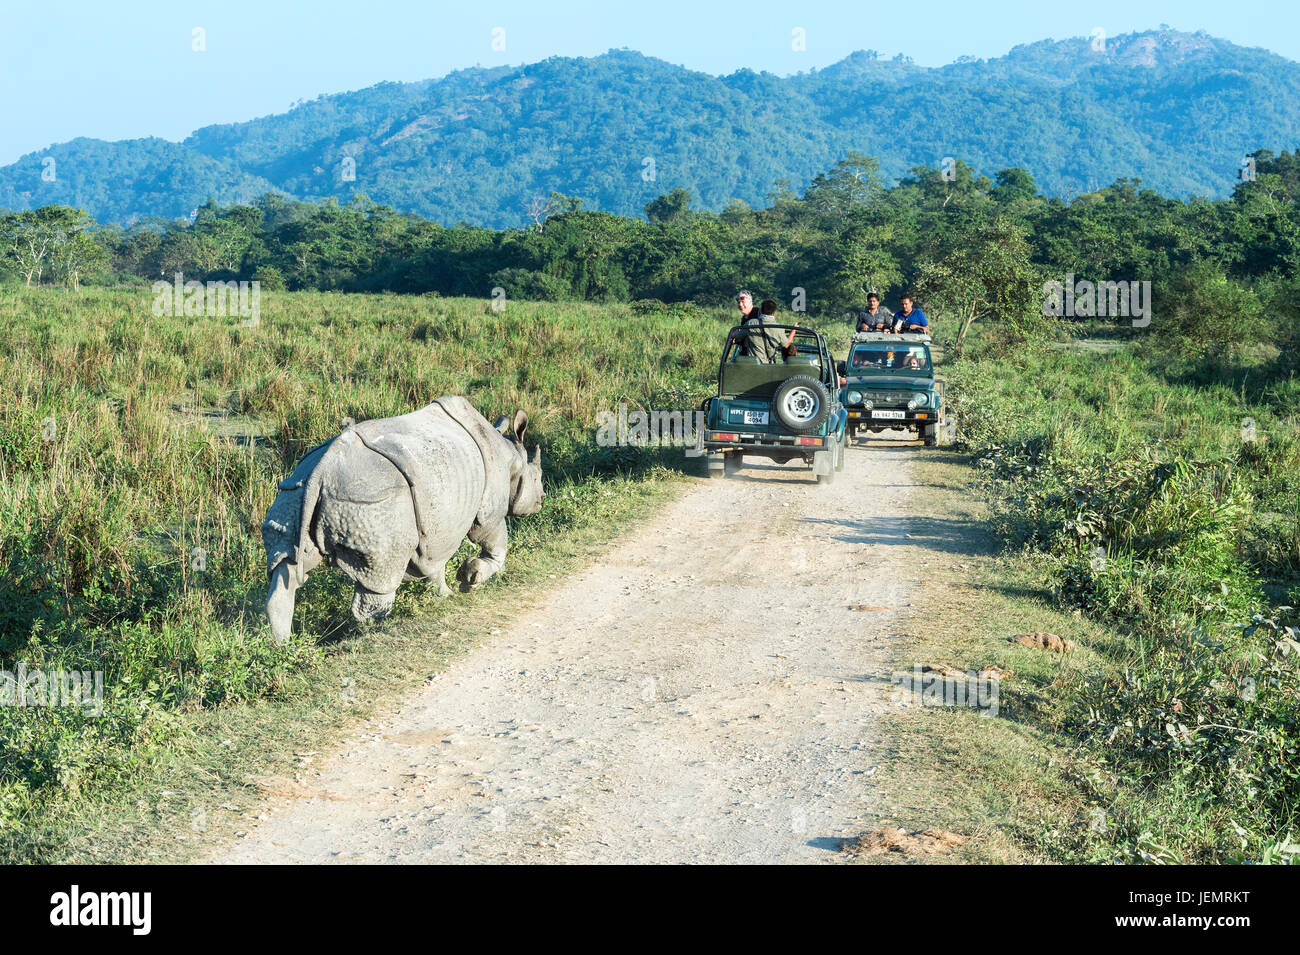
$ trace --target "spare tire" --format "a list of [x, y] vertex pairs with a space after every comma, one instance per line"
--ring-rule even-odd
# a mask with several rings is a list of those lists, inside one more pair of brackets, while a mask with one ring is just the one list
[[819, 379], [806, 375], [796, 375], [784, 381], [776, 390], [773, 400], [773, 412], [782, 425], [794, 433], [803, 434], [818, 430], [827, 420], [831, 412], [831, 401], [829, 392]]

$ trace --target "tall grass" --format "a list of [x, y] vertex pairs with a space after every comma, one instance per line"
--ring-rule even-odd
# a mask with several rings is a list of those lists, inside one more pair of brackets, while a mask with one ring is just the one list
[[[345, 589], [339, 576], [320, 572], [302, 593], [296, 638], [281, 647], [269, 641], [261, 607], [266, 575], [258, 527], [280, 481], [304, 452], [337, 434], [343, 422], [403, 414], [447, 393], [465, 394], [489, 418], [523, 407], [530, 415], [530, 440], [542, 444], [549, 491], [542, 513], [513, 523], [511, 548], [518, 552], [602, 518], [605, 500], [644, 472], [628, 475], [628, 459], [593, 446], [598, 411], [673, 396], [695, 408], [708, 390], [728, 316], [675, 308], [509, 303], [500, 313], [481, 300], [270, 292], [263, 294], [260, 325], [243, 328], [238, 318], [154, 316], [148, 291], [64, 291], [0, 289], [0, 665], [3, 669], [103, 671], [106, 697], [102, 716], [67, 708], [0, 706], [0, 833], [39, 812], [49, 800], [112, 785], [148, 746], [169, 745], [179, 713], [277, 694], [289, 680], [320, 663], [320, 637], [347, 626]], [[412, 584], [399, 593], [398, 613], [417, 609], [426, 588]], [[680, 452], [632, 459], [639, 466], [682, 461]]]

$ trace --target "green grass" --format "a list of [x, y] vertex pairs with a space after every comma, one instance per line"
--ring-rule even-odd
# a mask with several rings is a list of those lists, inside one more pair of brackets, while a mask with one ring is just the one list
[[[291, 788], [295, 754], [325, 749], [348, 727], [395, 704], [545, 587], [673, 493], [687, 461], [679, 451], [596, 447], [597, 413], [623, 403], [691, 409], [710, 391], [728, 313], [658, 305], [511, 304], [498, 314], [484, 300], [267, 292], [258, 328], [223, 318], [154, 317], [148, 291], [5, 290], [0, 307], [0, 669], [103, 671], [105, 711], [0, 706], [0, 862], [182, 860], [241, 828], [268, 791]], [[907, 826], [942, 825], [977, 836], [964, 856], [974, 861], [1218, 861], [1267, 859], [1297, 834], [1297, 650], [1284, 641], [1300, 577], [1300, 386], [1274, 354], [1207, 368], [1128, 345], [1112, 349], [1053, 347], [1002, 355], [976, 342], [965, 360], [945, 367], [969, 456], [919, 449], [925, 513], [958, 521], [969, 547], [962, 564], [926, 583], [925, 611], [898, 645], [899, 661], [1010, 667], [998, 720], [963, 711], [905, 711], [892, 718], [888, 745], [903, 758], [882, 762], [880, 784], [898, 794], [893, 820]], [[258, 527], [277, 485], [304, 452], [338, 432], [341, 422], [404, 413], [445, 393], [464, 393], [489, 417], [524, 407], [545, 457], [549, 496], [540, 515], [512, 522], [508, 569], [481, 592], [439, 600], [427, 584], [403, 585], [392, 621], [361, 633], [350, 622], [346, 581], [322, 569], [300, 594], [295, 639], [280, 647], [269, 641], [262, 609], [266, 574]], [[1011, 646], [1007, 634], [1051, 629], [1080, 643], [1069, 658]], [[980, 480], [992, 507], [976, 506], [970, 481]], [[841, 353], [847, 326], [831, 331]]]
[[[338, 703], [341, 679], [370, 680], [377, 700], [435, 669], [466, 644], [456, 619], [465, 612], [468, 628], [516, 588], [536, 585], [662, 498], [687, 462], [679, 450], [599, 449], [594, 441], [598, 412], [625, 402], [659, 408], [694, 408], [708, 391], [728, 316], [691, 309], [512, 303], [501, 313], [480, 300], [297, 293], [265, 293], [260, 326], [247, 328], [231, 317], [154, 317], [148, 291], [7, 290], [0, 304], [0, 581], [0, 668], [102, 671], [106, 693], [102, 715], [65, 707], [0, 707], [0, 860], [48, 860], [157, 853], [156, 839], [139, 837], [140, 825], [159, 829], [158, 820], [122, 812], [154, 804], [165, 789], [173, 802], [207, 804], [208, 775], [238, 789], [250, 767], [269, 766], [291, 738], [313, 739], [356, 714], [356, 700]], [[483, 594], [438, 601], [427, 584], [407, 584], [399, 592], [395, 622], [359, 639], [347, 613], [348, 592], [340, 575], [318, 571], [301, 593], [293, 640], [281, 647], [270, 642], [262, 612], [266, 569], [258, 528], [277, 485], [304, 452], [339, 432], [341, 422], [401, 414], [448, 393], [464, 394], [490, 418], [522, 407], [530, 414], [530, 440], [542, 444], [549, 492], [541, 514], [512, 522], [509, 570]], [[130, 834], [113, 839], [104, 819]], [[423, 625], [404, 638], [398, 632], [414, 620]], [[449, 636], [430, 641], [436, 626]]]
[[1300, 447], [1291, 415], [1300, 404], [1300, 383], [1269, 353], [1210, 368], [1181, 364], [1139, 345], [1113, 351], [1068, 348], [1026, 349], [1009, 361], [989, 351], [946, 368], [963, 435], [993, 495], [992, 524], [1007, 552], [1004, 565], [1011, 577], [1032, 572], [1051, 612], [1076, 612], [1090, 625], [1079, 664], [1055, 674], [1026, 672], [1035, 700], [1025, 718], [1084, 767], [1075, 775], [1105, 815], [1105, 825], [1062, 826], [1059, 839], [1035, 842], [1039, 851], [1063, 859], [1211, 862], [1273, 858], [1300, 834], [1300, 723], [1297, 719], [1300, 649], [1288, 636], [1300, 593]]

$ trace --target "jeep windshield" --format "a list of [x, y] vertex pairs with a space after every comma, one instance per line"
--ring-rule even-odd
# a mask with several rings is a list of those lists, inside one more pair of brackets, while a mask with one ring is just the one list
[[925, 346], [903, 342], [858, 342], [853, 346], [846, 369], [848, 376], [887, 375], [925, 376], [933, 373], [928, 350]]

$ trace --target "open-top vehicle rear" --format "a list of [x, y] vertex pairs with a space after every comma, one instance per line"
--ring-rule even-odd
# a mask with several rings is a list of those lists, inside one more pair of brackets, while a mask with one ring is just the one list
[[787, 345], [771, 362], [747, 353], [746, 342], [756, 333], [754, 325], [732, 327], [727, 337], [720, 362], [717, 395], [704, 401], [707, 424], [701, 440], [707, 453], [710, 476], [733, 475], [742, 465], [744, 455], [761, 456], [782, 464], [798, 458], [811, 465], [819, 483], [829, 482], [844, 463], [847, 417], [839, 399], [837, 370], [823, 336], [813, 329], [791, 325], [762, 325], [765, 334], [777, 336]]

